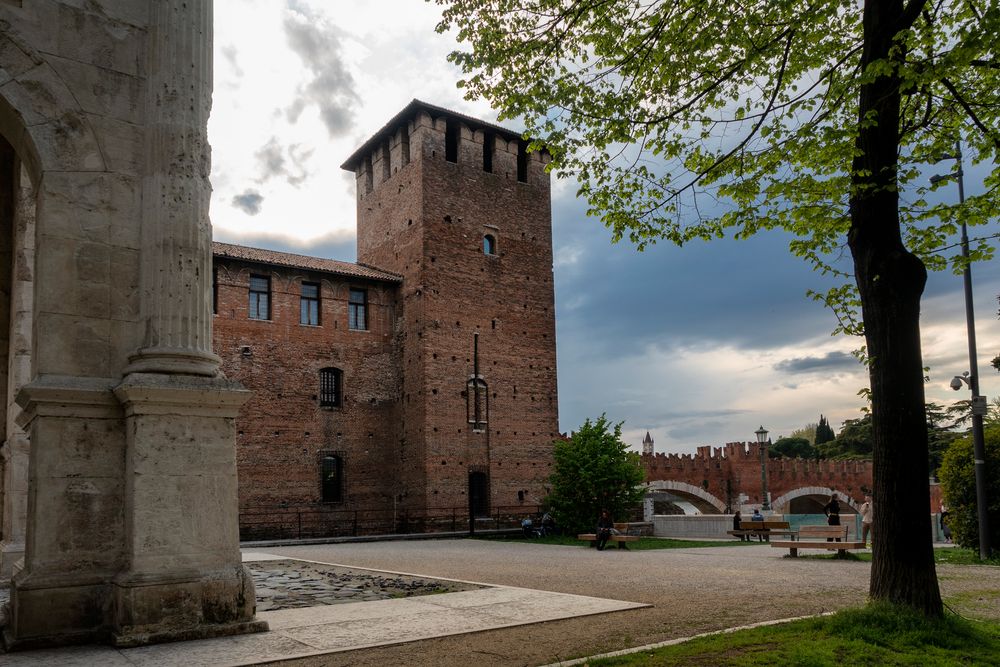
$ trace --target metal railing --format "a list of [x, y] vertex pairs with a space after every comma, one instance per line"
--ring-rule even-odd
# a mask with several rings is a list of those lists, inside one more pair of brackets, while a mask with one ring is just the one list
[[289, 505], [242, 507], [239, 514], [240, 541], [279, 540], [390, 535], [432, 534], [450, 532], [474, 532], [480, 530], [518, 529], [526, 516], [537, 520], [541, 508], [536, 505], [501, 506], [492, 508], [489, 516], [476, 517], [470, 524], [468, 507], [448, 507], [413, 509], [337, 509], [314, 505], [290, 506]]

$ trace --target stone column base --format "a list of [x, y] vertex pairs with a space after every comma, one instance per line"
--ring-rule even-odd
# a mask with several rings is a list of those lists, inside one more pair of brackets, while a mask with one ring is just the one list
[[9, 651], [85, 643], [100, 641], [106, 634], [102, 609], [107, 595], [107, 584], [92, 577], [78, 579], [70, 576], [36, 578], [23, 571], [14, 577], [10, 602], [5, 610], [6, 622], [3, 628], [3, 647]]
[[110, 643], [119, 647], [133, 647], [164, 642], [198, 639], [268, 631], [267, 622], [253, 619], [255, 608], [254, 588], [250, 572], [241, 566], [201, 576], [192, 580], [130, 581], [120, 580], [114, 583], [115, 627], [110, 636]]
[[13, 576], [16, 570], [15, 566], [17, 562], [23, 559], [25, 546], [23, 542], [18, 543], [3, 541], [0, 544], [0, 579], [6, 579]]

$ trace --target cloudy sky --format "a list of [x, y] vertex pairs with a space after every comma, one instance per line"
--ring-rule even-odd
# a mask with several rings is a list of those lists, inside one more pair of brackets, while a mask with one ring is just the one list
[[[866, 374], [850, 353], [860, 341], [829, 335], [837, 323], [833, 315], [806, 297], [806, 289], [824, 289], [824, 279], [788, 253], [788, 238], [775, 231], [744, 242], [720, 241], [677, 248], [661, 245], [639, 253], [626, 242], [614, 246], [598, 220], [588, 219], [571, 183], [552, 183], [559, 384], [560, 430], [568, 431], [603, 412], [624, 423], [626, 440], [636, 447], [648, 429], [659, 451], [691, 452], [700, 445], [749, 440], [762, 423], [777, 438], [826, 414], [836, 431], [845, 419], [859, 417]], [[213, 221], [216, 240], [352, 261], [356, 258], [354, 178], [338, 166], [413, 97], [493, 122], [497, 116], [486, 103], [465, 101], [454, 84], [460, 75], [445, 59], [456, 46], [453, 36], [436, 34], [438, 7], [419, 0], [378, 0], [350, 4], [350, 12], [327, 0], [215, 0], [215, 97], [209, 129], [213, 150]], [[929, 366], [928, 399], [944, 403], [969, 395], [949, 390], [950, 377], [969, 368], [961, 276], [932, 274], [924, 297], [922, 326], [925, 365]], [[973, 267], [982, 394], [1000, 394], [1000, 376], [987, 364], [1000, 350], [996, 295], [1000, 292], [1000, 261]], [[974, 170], [967, 168], [966, 192], [982, 191]], [[997, 233], [996, 225], [971, 231], [973, 235]]]

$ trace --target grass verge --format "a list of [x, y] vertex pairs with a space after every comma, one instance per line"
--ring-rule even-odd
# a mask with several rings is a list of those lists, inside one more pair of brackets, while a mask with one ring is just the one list
[[[934, 555], [935, 563], [961, 565], [981, 565], [1000, 566], [1000, 556], [995, 556], [985, 562], [980, 560], [977, 550], [968, 549], [957, 547], [934, 548]], [[870, 562], [872, 558], [871, 552], [848, 552], [845, 559]], [[799, 556], [799, 558], [816, 559], [831, 559], [838, 556], [835, 552], [829, 555], [819, 554], [810, 554]]]
[[1000, 665], [1000, 623], [970, 621], [951, 614], [940, 620], [931, 620], [912, 610], [886, 604], [873, 604], [863, 608], [846, 610], [834, 615], [706, 637], [675, 645], [614, 658], [600, 658], [587, 661], [592, 666], [714, 665], [724, 666], [772, 665], [779, 666], [876, 665], [917, 665], [931, 667], [959, 665]]
[[[755, 544], [736, 540], [712, 541], [684, 540], [665, 538], [642, 537], [637, 541], [628, 543], [628, 550], [678, 549], [679, 548], [715, 547], [726, 547]], [[528, 544], [588, 547], [589, 543], [579, 540], [574, 536], [564, 535], [528, 538], [518, 535], [484, 535], [476, 538], [493, 541], [515, 542]], [[612, 551], [617, 550], [617, 544], [609, 543], [607, 548]]]

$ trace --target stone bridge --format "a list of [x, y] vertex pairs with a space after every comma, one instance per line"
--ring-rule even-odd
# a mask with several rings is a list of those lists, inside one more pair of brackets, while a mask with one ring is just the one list
[[[679, 498], [691, 504], [702, 514], [729, 513], [738, 508], [749, 509], [761, 506], [763, 501], [761, 450], [759, 443], [737, 443], [715, 448], [707, 446], [699, 447], [696, 454], [679, 454], [647, 453], [642, 455], [648, 490], [647, 505], [658, 499]], [[872, 487], [872, 465], [870, 461], [818, 461], [786, 458], [772, 459], [765, 457], [767, 490], [774, 512], [791, 514], [818, 513], [835, 490], [845, 512], [851, 511], [862, 502], [864, 490]]]

